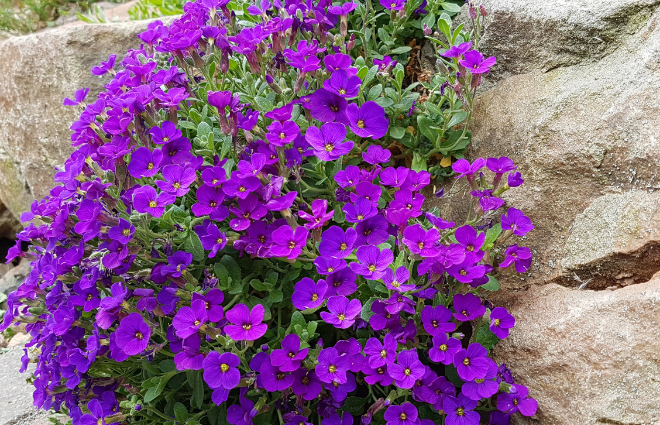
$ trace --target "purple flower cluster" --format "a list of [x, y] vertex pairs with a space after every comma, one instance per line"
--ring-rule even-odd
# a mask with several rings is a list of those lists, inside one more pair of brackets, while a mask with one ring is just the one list
[[[363, 81], [370, 71], [363, 61], [348, 54], [356, 45], [344, 26], [358, 4], [290, 0], [249, 6], [253, 26], [239, 26], [237, 4], [226, 1], [202, 0], [185, 4], [183, 16], [168, 26], [154, 20], [139, 37], [143, 44], [117, 64], [115, 55], [93, 69], [93, 74], [112, 76], [94, 103], [85, 103], [89, 90], [80, 90], [64, 104], [82, 108], [80, 118], [71, 126], [74, 151], [54, 178], [60, 184], [21, 217], [27, 224], [7, 258], [27, 257], [33, 270], [9, 300], [1, 331], [15, 322], [25, 322], [32, 339], [28, 346], [40, 350], [34, 375], [36, 407], [67, 411], [74, 424], [121, 424], [130, 416], [149, 425], [172, 415], [182, 423], [178, 390], [185, 387], [186, 404], [199, 409], [195, 422], [211, 404], [227, 406], [227, 421], [234, 425], [251, 425], [256, 415], [277, 413], [284, 424], [352, 425], [355, 420], [346, 407], [348, 395], [367, 394], [360, 421], [368, 425], [378, 412], [391, 425], [430, 425], [431, 420], [421, 418], [417, 409], [425, 403], [448, 423], [477, 425], [480, 400], [493, 398], [501, 422], [516, 412], [530, 417], [537, 409], [527, 390], [487, 356], [495, 340], [506, 338], [516, 322], [511, 313], [486, 301], [493, 274], [512, 265], [521, 274], [531, 266], [531, 250], [516, 244], [502, 245], [509, 238], [522, 237], [534, 228], [529, 218], [513, 207], [503, 213], [502, 192], [523, 183], [509, 158], [454, 162], [454, 171], [469, 183], [475, 206], [463, 226], [424, 211], [424, 191], [433, 181], [430, 172], [402, 167], [388, 147], [391, 118], [380, 100], [365, 100]], [[446, 53], [474, 75], [486, 72], [494, 62], [461, 44]], [[383, 8], [402, 20], [406, 1], [380, 1]], [[469, 322], [489, 324], [469, 340], [457, 329]], [[391, 72], [398, 64], [389, 56], [373, 60], [373, 70]], [[494, 174], [492, 182], [481, 176], [484, 165]], [[413, 402], [393, 402], [404, 392]], [[426, 1], [414, 13], [423, 15]], [[450, 367], [458, 376], [448, 380]]]

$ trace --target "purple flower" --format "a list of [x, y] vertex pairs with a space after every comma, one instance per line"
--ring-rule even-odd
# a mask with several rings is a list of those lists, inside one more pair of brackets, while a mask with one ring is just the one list
[[300, 310], [310, 309], [319, 307], [323, 303], [325, 294], [328, 286], [324, 280], [320, 280], [317, 284], [310, 278], [305, 277], [297, 283], [296, 283], [292, 297], [292, 302], [295, 307]]
[[118, 347], [125, 353], [130, 356], [139, 354], [147, 348], [151, 334], [151, 329], [139, 313], [131, 313], [122, 319], [115, 333], [115, 341]]
[[192, 335], [196, 334], [208, 319], [205, 302], [199, 299], [192, 302], [190, 307], [181, 307], [178, 311], [172, 322], [172, 324], [176, 330], [176, 335], [180, 338], [187, 338]]
[[454, 355], [454, 365], [456, 368], [459, 376], [463, 381], [468, 382], [477, 379], [484, 379], [484, 378], [488, 372], [488, 368], [491, 360], [487, 356], [487, 350], [478, 343], [471, 343], [467, 349], [462, 349]]
[[192, 168], [178, 165], [168, 165], [162, 170], [162, 174], [165, 179], [165, 182], [160, 180], [156, 182], [157, 186], [163, 191], [178, 196], [182, 196], [188, 193], [190, 185], [194, 182], [197, 177], [196, 171]]
[[491, 171], [495, 173], [500, 175], [513, 170], [517, 169], [513, 162], [510, 158], [504, 157], [496, 158], [492, 157], [487, 159], [486, 164], [487, 168]]
[[396, 340], [392, 334], [386, 334], [383, 343], [377, 338], [371, 338], [366, 342], [364, 350], [365, 354], [367, 354], [369, 367], [376, 369], [379, 367], [394, 363], [396, 356], [397, 348], [397, 344]]
[[455, 225], [455, 222], [450, 222], [444, 221], [441, 217], [437, 217], [428, 211], [425, 215], [425, 216], [431, 225], [432, 225], [436, 228], [441, 230], [451, 228]]
[[363, 246], [358, 249], [356, 253], [359, 263], [350, 263], [350, 267], [355, 273], [364, 277], [370, 280], [380, 280], [385, 274], [385, 270], [393, 261], [393, 252], [389, 249], [384, 249], [381, 251], [378, 247], [372, 246]]
[[196, 190], [197, 203], [193, 204], [191, 208], [192, 212], [198, 217], [209, 215], [212, 220], [222, 221], [228, 217], [229, 213], [228, 208], [221, 203], [225, 199], [226, 187], [214, 187], [203, 185]]
[[172, 204], [176, 201], [176, 197], [174, 195], [162, 192], [159, 195], [154, 188], [150, 186], [144, 186], [133, 191], [133, 206], [138, 213], [147, 213], [157, 218], [162, 216], [165, 210], [165, 206]]
[[238, 199], [237, 203], [239, 207], [230, 207], [229, 211], [237, 217], [230, 221], [230, 227], [235, 231], [241, 231], [249, 228], [253, 220], [258, 220], [265, 216], [268, 212], [268, 209], [259, 200], [257, 196], [253, 194], [249, 194], [245, 199]]
[[508, 247], [505, 251], [505, 258], [499, 265], [499, 267], [504, 268], [508, 267], [512, 264], [515, 264], [515, 268], [518, 273], [522, 273], [526, 271], [530, 267], [531, 263], [532, 254], [530, 249], [526, 247], [519, 247], [515, 244]]
[[288, 372], [284, 372], [279, 368], [273, 365], [269, 359], [266, 359], [261, 365], [259, 369], [260, 375], [260, 382], [266, 390], [270, 392], [283, 391], [291, 387], [295, 379], [293, 375]]
[[307, 417], [300, 415], [297, 415], [293, 416], [287, 421], [285, 425], [312, 425], [310, 422]]
[[515, 319], [505, 308], [501, 307], [497, 307], [492, 310], [490, 317], [491, 323], [489, 328], [499, 339], [503, 339], [509, 336], [509, 329], [514, 327], [515, 323]]
[[475, 287], [486, 282], [480, 282], [480, 280], [485, 277], [486, 269], [484, 265], [475, 265], [475, 261], [473, 256], [466, 256], [465, 260], [459, 264], [453, 265], [447, 269], [447, 273], [453, 277], [458, 281], [462, 283], [468, 283]]
[[108, 232], [108, 236], [113, 240], [125, 245], [129, 243], [135, 231], [135, 227], [131, 223], [124, 219], [120, 217], [118, 225], [111, 228]]
[[380, 215], [376, 215], [376, 216], [358, 223], [355, 227], [357, 238], [354, 245], [357, 247], [364, 245], [371, 245], [376, 246], [387, 241], [390, 236], [388, 230], [389, 224], [385, 218]]
[[404, 403], [401, 405], [390, 405], [384, 415], [387, 425], [419, 425], [417, 408], [412, 403]]
[[[370, 145], [367, 149], [367, 151], [362, 153], [363, 160], [368, 163], [373, 165], [381, 163], [386, 163], [390, 160], [391, 154], [390, 150], [384, 149], [378, 145]], [[381, 175], [381, 181], [382, 179], [382, 173]]]
[[318, 89], [311, 95], [308, 107], [313, 118], [325, 123], [331, 123], [336, 121], [340, 123], [347, 123], [346, 117], [347, 101], [341, 97], [324, 89]]
[[315, 259], [314, 264], [316, 266], [317, 272], [322, 275], [329, 275], [335, 272], [341, 271], [346, 268], [346, 261], [339, 259], [320, 257], [320, 256]]
[[423, 365], [419, 360], [416, 350], [404, 350], [399, 353], [397, 357], [397, 363], [389, 364], [388, 372], [395, 382], [395, 385], [401, 388], [408, 389], [412, 388], [417, 380], [421, 378], [425, 373], [425, 369]]
[[[352, 414], [346, 412], [342, 412], [342, 417], [337, 413], [321, 421], [321, 425], [353, 425], [354, 420]], [[345, 3], [344, 6], [349, 5], [355, 5], [352, 3]], [[338, 9], [341, 7], [334, 7]]]
[[448, 365], [452, 363], [455, 355], [462, 348], [459, 340], [454, 338], [448, 338], [446, 333], [439, 333], [434, 336], [432, 340], [433, 345], [429, 352], [430, 359], [437, 363], [441, 363], [445, 365]]
[[474, 179], [474, 175], [486, 164], [486, 160], [482, 158], [477, 158], [471, 165], [467, 160], [461, 158], [451, 165], [454, 172], [459, 173], [455, 178], [467, 177], [469, 182], [472, 183]]
[[250, 400], [244, 397], [242, 392], [239, 397], [240, 405], [231, 405], [227, 410], [227, 421], [233, 425], [252, 425], [252, 418], [258, 414], [258, 410], [254, 408], [254, 403]]
[[389, 120], [385, 114], [384, 109], [374, 101], [367, 101], [359, 107], [354, 103], [347, 105], [345, 113], [350, 127], [354, 134], [360, 137], [376, 139], [383, 137], [387, 132], [389, 125]]
[[388, 167], [383, 170], [380, 174], [381, 184], [386, 186], [397, 187], [401, 187], [405, 182], [409, 172], [411, 171], [407, 168], [403, 167], [393, 168], [395, 167]]
[[458, 228], [455, 233], [456, 240], [469, 252], [474, 253], [480, 250], [485, 240], [485, 233], [481, 232], [478, 235], [476, 230], [472, 226], [466, 225]]
[[225, 234], [219, 231], [217, 225], [206, 219], [202, 225], [195, 226], [194, 230], [200, 239], [202, 245], [205, 250], [211, 250], [207, 258], [214, 258], [218, 251], [224, 248], [227, 242], [227, 239]]
[[489, 72], [490, 68], [496, 63], [496, 57], [490, 57], [485, 60], [481, 53], [475, 50], [471, 50], [464, 54], [464, 60], [459, 61], [459, 64], [466, 68], [468, 72], [470, 72], [473, 74], [480, 74]]
[[358, 198], [354, 204], [348, 203], [343, 207], [343, 211], [345, 215], [346, 221], [353, 223], [359, 223], [377, 215], [378, 211], [377, 206], [374, 206], [372, 202], [365, 198]]
[[456, 58], [460, 57], [471, 48], [471, 42], [465, 42], [458, 45], [453, 46], [443, 53], [440, 53], [441, 56], [451, 58]]
[[507, 183], [509, 187], [517, 187], [523, 184], [524, 182], [519, 172], [513, 172], [508, 175], [508, 183]]
[[301, 368], [294, 372], [293, 371], [294, 381], [291, 387], [294, 394], [302, 396], [302, 398], [308, 401], [316, 398], [321, 393], [322, 389], [321, 381], [318, 378], [314, 370], [308, 370], [304, 368]]
[[453, 332], [456, 328], [456, 324], [450, 322], [452, 317], [451, 311], [441, 304], [435, 307], [428, 305], [423, 308], [421, 315], [421, 320], [424, 328], [430, 335], [434, 336], [443, 333]]
[[239, 304], [226, 313], [226, 318], [231, 324], [224, 327], [226, 334], [235, 341], [252, 341], [258, 339], [266, 333], [268, 326], [267, 324], [262, 323], [264, 315], [264, 307], [260, 304], [255, 305], [251, 312], [245, 304]]
[[326, 280], [327, 288], [325, 295], [326, 298], [331, 296], [338, 295], [347, 296], [352, 294], [357, 290], [357, 286], [356, 282], [357, 276], [354, 272], [349, 269], [345, 268], [344, 269], [333, 273], [328, 276]]
[[418, 224], [407, 227], [404, 231], [403, 243], [409, 248], [412, 253], [420, 255], [422, 257], [433, 257], [437, 255], [439, 251], [435, 244], [439, 241], [440, 235], [437, 229], [433, 228], [427, 231], [426, 231]]
[[217, 187], [226, 182], [226, 173], [225, 169], [219, 166], [211, 167], [205, 169], [202, 173], [202, 179], [207, 186], [213, 187]]
[[509, 208], [506, 214], [501, 215], [501, 224], [503, 230], [511, 230], [514, 235], [519, 236], [524, 236], [530, 231], [534, 229], [534, 225], [531, 224], [531, 220], [526, 216], [519, 210], [515, 208]]
[[458, 320], [463, 322], [466, 321], [470, 321], [482, 316], [485, 314], [485, 306], [482, 305], [480, 299], [472, 293], [468, 293], [466, 294], [458, 294], [454, 296], [454, 303], [453, 307], [456, 312], [453, 316]]
[[457, 398], [448, 395], [444, 400], [442, 405], [443, 409], [447, 415], [445, 421], [447, 425], [479, 425], [480, 418], [479, 413], [473, 411], [477, 406], [478, 402], [471, 399], [460, 393]]
[[231, 175], [230, 179], [221, 187], [226, 195], [231, 197], [235, 196], [239, 198], [244, 199], [251, 193], [262, 187], [259, 178], [253, 176], [245, 177], [239, 177], [239, 171], [234, 171]]
[[89, 88], [83, 88], [85, 89], [80, 89], [76, 91], [74, 96], [74, 100], [67, 98], [64, 99], [63, 104], [65, 106], [76, 106], [84, 102], [84, 100], [89, 92]]
[[312, 214], [303, 211], [299, 211], [298, 216], [304, 220], [309, 221], [303, 225], [310, 230], [324, 226], [334, 215], [335, 211], [333, 210], [327, 213], [328, 204], [327, 200], [321, 199], [315, 199], [311, 204], [311, 208]]
[[186, 270], [187, 266], [191, 264], [193, 259], [193, 255], [189, 253], [182, 251], [177, 251], [172, 255], [168, 257], [168, 265], [162, 267], [161, 271], [162, 275], [167, 275], [173, 277], [180, 277], [182, 272]]
[[[91, 412], [89, 414], [85, 414], [80, 417], [79, 425], [96, 425], [100, 424], [105, 425], [106, 423], [105, 418], [113, 414], [112, 410], [107, 404], [102, 401], [99, 401], [99, 399], [91, 399], [87, 405], [87, 409]], [[114, 422], [115, 425], [119, 422]], [[36, 401], [36, 394], [35, 396], [35, 403]], [[37, 385], [37, 382], [34, 383]]]
[[417, 287], [414, 283], [408, 284], [404, 284], [410, 279], [410, 273], [406, 267], [398, 267], [395, 272], [390, 268], [387, 269], [382, 279], [387, 289], [399, 292], [406, 292]]
[[108, 56], [108, 60], [104, 62], [102, 61], [100, 65], [92, 67], [91, 72], [93, 75], [100, 76], [104, 75], [112, 70], [115, 64], [116, 59], [117, 55], [116, 54], [112, 54]]
[[488, 399], [499, 391], [499, 385], [496, 380], [498, 368], [497, 364], [491, 360], [488, 367], [488, 371], [486, 375], [483, 379], [475, 379], [474, 381], [466, 382], [463, 386], [461, 390], [464, 395], [473, 400], [478, 401], [484, 398]]
[[349, 299], [343, 296], [333, 296], [328, 299], [327, 304], [328, 312], [321, 312], [320, 314], [322, 319], [327, 323], [331, 324], [337, 328], [341, 329], [345, 329], [353, 325], [357, 317], [361, 313], [362, 305], [358, 299], [353, 299], [349, 301]]
[[329, 92], [344, 98], [349, 98], [356, 97], [359, 91], [360, 86], [362, 82], [360, 78], [356, 76], [350, 76], [346, 70], [340, 69], [333, 72], [330, 79], [323, 81], [323, 88]]
[[200, 351], [201, 340], [198, 334], [194, 334], [182, 341], [182, 350], [174, 356], [174, 360], [177, 370], [201, 370], [203, 367], [204, 356]]
[[286, 121], [283, 123], [275, 121], [267, 128], [269, 132], [266, 135], [267, 140], [272, 144], [276, 146], [284, 146], [294, 141], [300, 132], [300, 129], [296, 123], [291, 121]]
[[373, 64], [379, 66], [379, 70], [382, 71], [386, 70], [388, 68], [394, 68], [398, 62], [394, 60], [389, 56], [384, 56], [382, 60], [374, 59], [373, 60]]
[[161, 125], [161, 127], [154, 127], [150, 130], [154, 143], [159, 144], [165, 144], [171, 141], [177, 140], [182, 137], [182, 131], [176, 128], [175, 124], [169, 121], [164, 121]]
[[497, 396], [497, 406], [498, 410], [511, 414], [518, 412], [524, 416], [533, 416], [537, 412], [538, 404], [536, 400], [528, 396], [529, 391], [527, 386], [517, 384], [511, 387], [511, 393], [502, 393]]
[[288, 209], [292, 206], [295, 199], [297, 195], [297, 191], [291, 191], [282, 196], [270, 198], [266, 204], [266, 208], [271, 211], [282, 211]]
[[345, 233], [339, 226], [331, 226], [330, 228], [323, 232], [320, 244], [319, 245], [319, 252], [321, 256], [343, 259], [350, 255], [353, 251], [354, 244], [357, 237], [356, 231], [352, 228], [348, 228]]
[[344, 155], [348, 154], [352, 149], [355, 144], [351, 141], [344, 142], [346, 135], [346, 128], [343, 124], [337, 123], [328, 123], [322, 125], [320, 129], [316, 127], [309, 127], [306, 133], [306, 140], [311, 145], [314, 150], [314, 154], [320, 159], [324, 161], [333, 161]]
[[300, 366], [301, 362], [306, 358], [309, 350], [308, 348], [300, 349], [301, 344], [299, 335], [293, 334], [289, 334], [284, 337], [281, 343], [282, 348], [274, 350], [271, 354], [271, 362], [273, 366], [279, 367], [281, 371], [286, 372], [296, 371]]
[[295, 231], [288, 225], [283, 225], [272, 233], [273, 246], [271, 248], [271, 254], [276, 257], [286, 257], [290, 259], [296, 259], [301, 253], [306, 244], [310, 232], [305, 228], [301, 226], [296, 228]]
[[341, 170], [335, 174], [335, 180], [341, 188], [346, 188], [351, 187], [355, 185], [360, 182], [361, 176], [359, 167], [350, 165], [343, 170]]
[[405, 7], [406, 1], [407, 0], [380, 0], [380, 4], [385, 8], [389, 10], [394, 10], [396, 11], [401, 10]]
[[329, 383], [336, 382], [341, 384], [347, 382], [347, 377], [346, 375], [350, 366], [350, 359], [345, 356], [340, 356], [338, 351], [333, 347], [322, 349], [320, 352], [317, 359], [318, 363], [315, 368], [316, 374], [321, 381], [325, 383]]
[[229, 390], [237, 387], [240, 381], [241, 374], [237, 367], [240, 365], [240, 358], [235, 354], [227, 352], [221, 354], [215, 351], [211, 351], [206, 357], [203, 362], [203, 367], [204, 371], [203, 376], [205, 382], [213, 389], [218, 389], [223, 388]]
[[163, 157], [163, 152], [159, 149], [152, 151], [145, 147], [140, 147], [131, 154], [131, 160], [128, 166], [128, 170], [131, 176], [137, 178], [150, 177], [155, 175], [159, 171], [160, 167], [159, 167]]

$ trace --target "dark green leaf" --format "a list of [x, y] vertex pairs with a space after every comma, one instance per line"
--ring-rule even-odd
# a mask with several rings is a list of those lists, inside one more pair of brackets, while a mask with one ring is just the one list
[[500, 289], [500, 284], [498, 280], [492, 276], [489, 275], [489, 281], [485, 284], [480, 287], [484, 289], [492, 292]]
[[184, 423], [187, 421], [188, 415], [188, 411], [186, 407], [182, 403], [178, 402], [174, 405], [174, 411], [175, 417], [179, 422]]
[[402, 46], [392, 50], [390, 53], [393, 54], [401, 54], [406, 53], [411, 50], [411, 47], [407, 46]]
[[390, 128], [390, 136], [393, 138], [398, 140], [404, 137], [405, 133], [405, 129], [403, 127], [395, 126]]
[[484, 243], [484, 250], [488, 250], [491, 249], [493, 244], [502, 232], [501, 224], [499, 222], [487, 231]]
[[499, 342], [499, 338], [494, 334], [490, 330], [487, 326], [482, 326], [478, 331], [475, 340], [477, 342], [489, 350], [492, 350], [495, 345]]
[[461, 111], [453, 115], [448, 124], [448, 128], [450, 128], [450, 129], [454, 126], [461, 123], [462, 122], [467, 118], [467, 112], [463, 111]]
[[197, 235], [194, 231], [190, 231], [186, 239], [185, 243], [185, 247], [186, 251], [193, 254], [193, 259], [196, 261], [203, 261], [205, 257], [205, 252], [202, 243]]

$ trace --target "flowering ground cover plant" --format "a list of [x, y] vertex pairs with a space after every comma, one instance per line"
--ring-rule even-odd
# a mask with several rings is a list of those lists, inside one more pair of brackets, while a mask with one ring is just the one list
[[31, 359], [37, 364], [33, 379], [35, 406], [64, 413], [72, 424], [248, 424], [397, 425], [508, 423], [512, 414], [535, 415], [536, 403], [505, 367], [489, 359], [489, 351], [514, 328], [515, 320], [504, 308], [492, 306], [487, 297], [500, 286], [493, 274], [510, 266], [521, 274], [531, 266], [531, 251], [515, 242], [534, 227], [520, 210], [505, 207], [501, 194], [524, 183], [514, 164], [507, 157], [455, 161], [450, 169], [472, 199], [468, 217], [461, 223], [444, 221], [436, 211], [422, 211], [434, 175], [424, 168], [435, 151], [458, 156], [468, 137], [469, 104], [482, 76], [495, 61], [470, 48], [485, 12], [469, 4], [475, 31], [452, 30], [451, 21], [441, 15], [439, 25], [441, 64], [448, 71], [418, 85], [399, 62], [411, 51], [401, 44], [417, 34], [432, 34], [439, 9], [455, 10], [452, 3], [394, 2], [337, 4], [264, 1], [257, 5], [211, 0], [186, 3], [184, 15], [167, 27], [155, 21], [139, 37], [143, 44], [117, 64], [114, 56], [91, 71], [114, 76], [95, 102], [85, 103], [86, 89], [64, 103], [83, 107], [81, 118], [72, 125], [74, 152], [54, 178], [60, 184], [21, 217], [28, 224], [8, 257], [31, 257], [34, 270], [10, 298], [1, 331], [14, 323], [25, 322], [32, 337], [24, 357], [24, 370]]

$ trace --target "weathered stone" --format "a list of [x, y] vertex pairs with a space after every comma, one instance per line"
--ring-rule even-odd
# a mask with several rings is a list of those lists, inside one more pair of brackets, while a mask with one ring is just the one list
[[7, 272], [0, 280], [0, 292], [6, 295], [16, 290], [20, 286], [23, 281], [29, 274], [31, 270], [30, 263], [28, 259], [23, 259], [18, 266], [14, 267]]
[[[655, 96], [660, 88], [660, 77], [655, 73], [660, 55], [660, 16], [656, 12], [637, 33], [619, 38], [620, 47], [594, 64], [567, 66], [545, 72], [540, 69], [502, 79], [478, 97], [474, 114], [471, 158], [508, 155], [517, 163], [526, 181], [525, 185], [506, 194], [510, 204], [530, 214], [536, 228], [524, 241], [536, 254], [533, 266], [522, 282], [517, 278], [507, 283], [518, 286], [551, 280], [578, 287], [597, 271], [600, 284], [626, 284], [616, 264], [625, 259], [625, 274], [638, 273], [637, 282], [647, 279], [660, 269], [660, 261], [647, 261], [658, 238], [657, 232], [646, 232], [658, 219], [650, 216], [641, 220], [636, 228], [631, 222], [628, 230], [612, 231], [625, 239], [613, 244], [603, 217], [612, 215], [617, 207], [622, 215], [615, 223], [623, 223], [636, 202], [647, 202], [638, 211], [655, 210], [657, 197], [648, 195], [660, 187], [660, 180], [656, 164], [660, 163], [660, 107]], [[593, 234], [588, 242], [600, 248], [578, 243], [579, 238], [593, 229], [605, 238], [595, 242]], [[611, 205], [609, 199], [620, 201], [631, 199], [629, 207]], [[510, 23], [512, 35], [524, 38], [526, 33], [516, 31], [517, 25]], [[522, 2], [520, 21], [528, 18], [523, 12], [531, 7]], [[552, 1], [543, 3], [558, 8], [564, 3]], [[585, 252], [598, 252], [587, 262]], [[573, 2], [566, 13], [571, 16], [572, 7], [582, 7]], [[554, 41], [555, 35], [548, 31], [546, 38]], [[574, 220], [585, 212], [590, 218]], [[596, 200], [602, 197], [589, 211], [584, 211]], [[645, 1], [630, 4], [649, 5]], [[498, 27], [490, 26], [489, 33]], [[499, 58], [503, 54], [493, 51]]]
[[140, 46], [134, 35], [146, 28], [147, 21], [134, 22], [117, 24], [79, 25], [5, 40], [0, 47], [0, 137], [0, 199], [16, 217], [28, 209], [33, 199], [43, 197], [53, 185], [54, 168], [62, 163], [71, 152], [69, 127], [76, 119], [79, 112], [77, 108], [62, 106], [63, 97], [72, 97], [77, 88], [90, 87], [90, 99], [93, 99], [110, 77], [95, 77], [89, 70], [115, 52], [121, 58], [127, 49]]
[[517, 381], [529, 387], [530, 393], [539, 401], [539, 410], [534, 421], [516, 415], [515, 424], [572, 425], [603, 424], [654, 424], [660, 420], [660, 353], [657, 340], [660, 323], [660, 277], [648, 282], [611, 291], [576, 290], [552, 284], [533, 287], [510, 298], [508, 307], [518, 322], [509, 337], [495, 348], [496, 360], [505, 362], [512, 370]]

